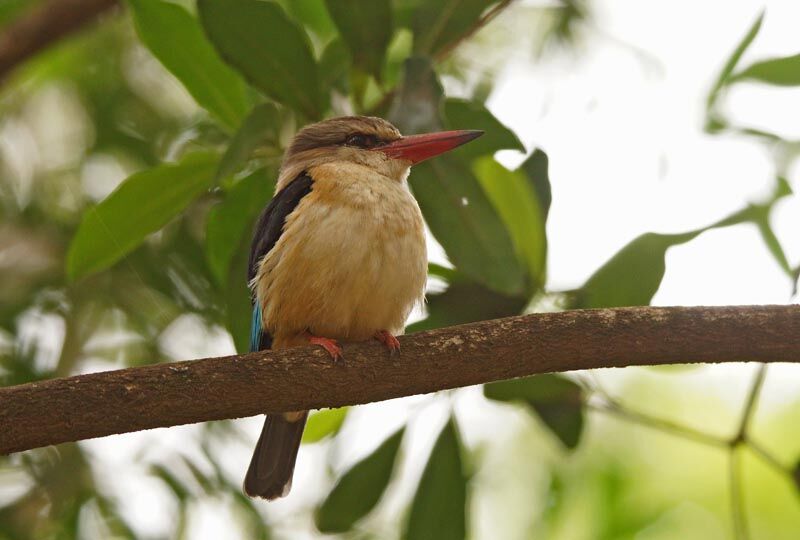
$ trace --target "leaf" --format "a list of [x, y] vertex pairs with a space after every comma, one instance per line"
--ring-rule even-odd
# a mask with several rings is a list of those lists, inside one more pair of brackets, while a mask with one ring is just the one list
[[478, 181], [466, 165], [451, 156], [444, 155], [416, 166], [409, 177], [413, 191], [432, 233], [444, 248], [450, 260], [460, 271], [473, 280], [499, 293], [511, 296], [524, 295], [526, 288], [526, 270], [517, 257], [512, 239], [501, 218]]
[[335, 38], [324, 49], [319, 62], [320, 83], [323, 90], [337, 89], [343, 93], [347, 93], [348, 89], [348, 73], [350, 69], [350, 56], [343, 42], [339, 38]]
[[578, 445], [584, 422], [582, 391], [581, 387], [569, 379], [554, 373], [493, 383], [484, 386], [484, 395], [490, 399], [506, 402], [522, 402], [530, 406], [547, 426], [561, 441], [568, 449], [573, 449]]
[[263, 146], [279, 147], [279, 140], [281, 125], [279, 112], [273, 103], [263, 103], [255, 106], [244, 120], [234, 135], [221, 159], [216, 177], [218, 181], [233, 175], [242, 169], [255, 150]]
[[411, 27], [414, 34], [414, 53], [434, 56], [467, 34], [480, 18], [486, 8], [496, 2], [492, 0], [432, 0], [415, 3], [411, 16]]
[[577, 300], [573, 307], [582, 308], [614, 307], [648, 305], [660, 286], [665, 270], [665, 252], [670, 247], [687, 242], [697, 236], [702, 231], [693, 231], [688, 233], [668, 235], [664, 234], [648, 233], [639, 236], [624, 247], [590, 277], [577, 294]]
[[[410, 177], [412, 189], [433, 234], [441, 244], [456, 267], [475, 281], [506, 295], [521, 295], [525, 289], [525, 271], [517, 260], [511, 238], [501, 219], [465, 162], [452, 155], [443, 155], [414, 167]], [[390, 111], [390, 119], [404, 132], [409, 134], [441, 128], [440, 108], [442, 99], [442, 89], [428, 58], [411, 57], [406, 61], [404, 77]]]
[[134, 174], [121, 183], [119, 187], [96, 206], [86, 211], [71, 243], [67, 257], [67, 274], [70, 280], [74, 280], [109, 267], [141, 244], [148, 235], [158, 230], [179, 214], [198, 196], [208, 189], [212, 183], [218, 157], [210, 153], [194, 153], [186, 156], [177, 164], [165, 164]]
[[354, 66], [380, 79], [381, 72], [387, 48], [391, 39], [393, 30], [392, 17], [392, 8], [390, 0], [326, 0], [326, 5], [331, 17], [339, 31], [341, 37], [347, 46], [353, 59]]
[[201, 22], [209, 37], [225, 60], [240, 71], [252, 84], [271, 98], [287, 105], [311, 119], [318, 119], [325, 108], [319, 86], [317, 68], [308, 38], [303, 29], [289, 19], [278, 3], [257, 0], [198, 0], [198, 9]]
[[[220, 285], [226, 282], [232, 258], [244, 239], [249, 247], [249, 237], [254, 222], [259, 213], [267, 204], [275, 186], [274, 174], [261, 167], [237, 183], [225, 194], [225, 198], [209, 211], [206, 234], [206, 255], [212, 274]], [[245, 280], [244, 273], [240, 279]]]
[[356, 464], [342, 476], [316, 512], [315, 521], [317, 528], [324, 533], [333, 533], [344, 532], [350, 529], [354, 523], [369, 513], [379, 501], [388, 484], [395, 465], [396, 458], [404, 432], [403, 427], [387, 439], [374, 451]]
[[735, 75], [733, 79], [737, 81], [746, 80], [753, 80], [769, 84], [781, 86], [796, 86], [800, 85], [800, 54], [791, 56], [771, 59], [755, 63], [751, 65]]
[[757, 35], [762, 25], [764, 14], [763, 10], [753, 23], [742, 40], [737, 46], [723, 68], [711, 90], [710, 91], [706, 101], [707, 111], [711, 110], [716, 102], [720, 91], [728, 82], [731, 74], [736, 67], [741, 57]]
[[[428, 318], [408, 326], [407, 331], [409, 333], [485, 320], [489, 320], [519, 314], [524, 308], [527, 302], [525, 298], [504, 296], [467, 280], [456, 274], [456, 279], [452, 280], [448, 289], [441, 293], [427, 295], [427, 302]], [[451, 275], [455, 272], [450, 270], [447, 275]]]
[[329, 436], [335, 435], [341, 427], [349, 411], [349, 407], [342, 407], [338, 408], [318, 411], [309, 417], [307, 424], [303, 433], [301, 442], [304, 444], [317, 442]]
[[300, 23], [314, 32], [323, 40], [328, 39], [335, 34], [336, 30], [325, 6], [325, 0], [279, 0], [280, 5], [285, 9], [287, 13]]
[[799, 494], [800, 492], [800, 458], [795, 464], [791, 472], [792, 479]]
[[794, 272], [782, 246], [770, 224], [767, 215], [763, 220], [759, 220], [756, 224], [762, 238], [773, 257], [776, 262], [787, 275], [790, 279], [794, 279]]
[[238, 354], [244, 354], [250, 351], [250, 338], [252, 310], [251, 292], [247, 284], [248, 267], [250, 246], [250, 238], [243, 236], [237, 246], [231, 262], [221, 301], [225, 307], [225, 324], [234, 342]]
[[546, 241], [545, 224], [541, 206], [525, 174], [520, 171], [509, 171], [490, 156], [477, 159], [473, 164], [473, 170], [481, 185], [495, 208], [499, 213], [511, 235], [519, 260], [527, 269], [529, 286], [528, 297], [543, 286], [546, 261]]
[[454, 151], [467, 159], [492, 154], [500, 150], [509, 149], [518, 150], [524, 152], [525, 148], [515, 134], [498, 120], [484, 105], [479, 102], [453, 98], [449, 98], [444, 101], [444, 109], [445, 125], [447, 129], [471, 129], [484, 130], [484, 135]]
[[527, 176], [529, 181], [535, 192], [542, 211], [543, 217], [546, 223], [552, 199], [551, 188], [548, 169], [549, 165], [549, 159], [545, 152], [539, 149], [535, 149], [533, 153], [525, 160], [518, 170], [522, 170]]
[[162, 64], [182, 83], [198, 104], [212, 113], [228, 128], [232, 130], [238, 126], [250, 107], [245, 83], [238, 74], [225, 65], [204, 35], [198, 22], [187, 10], [173, 3], [160, 0], [128, 0], [139, 37]]
[[460, 540], [466, 537], [467, 476], [464, 470], [461, 455], [461, 447], [454, 419], [452, 417], [443, 428], [433, 448], [423, 473], [412, 503], [404, 537], [408, 540]]

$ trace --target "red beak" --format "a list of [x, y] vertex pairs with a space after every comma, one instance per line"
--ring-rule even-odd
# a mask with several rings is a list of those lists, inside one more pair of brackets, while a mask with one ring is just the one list
[[391, 158], [408, 160], [412, 164], [416, 164], [460, 146], [481, 136], [484, 132], [479, 130], [456, 130], [415, 135], [403, 137], [387, 144], [373, 148], [373, 150], [380, 151]]

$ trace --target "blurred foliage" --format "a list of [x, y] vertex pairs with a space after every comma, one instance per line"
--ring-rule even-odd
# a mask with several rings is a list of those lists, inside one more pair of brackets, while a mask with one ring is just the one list
[[[480, 72], [457, 52], [511, 3], [488, 0], [300, 1], [225, 0], [128, 0], [126, 10], [28, 60], [2, 88], [0, 133], [0, 253], [20, 253], [0, 263], [0, 384], [9, 385], [82, 372], [188, 358], [192, 345], [183, 340], [177, 352], [167, 344], [189, 328], [192, 340], [210, 334], [229, 336], [238, 350], [246, 351], [250, 309], [245, 274], [250, 229], [273, 190], [280, 158], [290, 135], [307, 122], [342, 113], [382, 114], [408, 133], [437, 129], [484, 129], [484, 138], [416, 168], [409, 181], [430, 229], [454, 268], [431, 265], [431, 273], [445, 288], [429, 294], [426, 317], [408, 328], [414, 331], [544, 309], [648, 305], [662, 282], [667, 251], [712, 229], [747, 223], [757, 228], [775, 262], [796, 283], [800, 268], [793, 269], [769, 222], [776, 202], [792, 195], [779, 162], [772, 195], [704, 228], [675, 234], [645, 233], [627, 244], [575, 291], [547, 291], [547, 220], [552, 197], [547, 153], [535, 148], [517, 169], [509, 170], [493, 157], [499, 150], [527, 151], [521, 140], [485, 107], [497, 67], [489, 66]], [[148, 538], [123, 510], [125, 504], [84, 445], [67, 444], [0, 459], [0, 485], [20, 488], [0, 497], [0, 538]], [[627, 409], [588, 378], [546, 375], [484, 386], [484, 397], [534, 416], [567, 449], [580, 455], [589, 406], [671, 433], [732, 450], [744, 444], [782, 476], [798, 482], [798, 467], [789, 468], [749, 438], [746, 421], [734, 439], [719, 439]], [[637, 490], [626, 467], [609, 458], [602, 474], [589, 477], [553, 465], [534, 537], [571, 538], [567, 524], [579, 514], [600, 538], [644, 538], [670, 520], [666, 501], [633, 505], [628, 498]], [[239, 479], [224, 470], [220, 442], [243, 439], [231, 422], [210, 423], [199, 439], [157, 459], [140, 457], [149, 476], [170, 493], [176, 507], [170, 537], [186, 537], [198, 499], [211, 499], [230, 508], [246, 538], [270, 538], [279, 519], [240, 493]], [[472, 530], [483, 452], [465, 447], [455, 414], [450, 414], [434, 443], [403, 511], [391, 521], [408, 538], [464, 538]], [[374, 515], [402, 474], [404, 426], [338, 477], [308, 513], [319, 531], [354, 538], [383, 537]], [[722, 105], [728, 88], [743, 81], [800, 87], [798, 55], [738, 65], [761, 28], [759, 16], [724, 66], [707, 99], [706, 129], [712, 133], [731, 133], [797, 153], [796, 146], [771, 133], [730, 123]], [[542, 7], [520, 6], [520, 12], [543, 14], [548, 22], [535, 36], [541, 51], [577, 41], [592, 13], [588, 1], [565, 1]], [[346, 407], [312, 414], [302, 442], [335, 446], [351, 415]], [[7, 24], [35, 2], [17, 0], [0, 3], [0, 24]], [[594, 515], [575, 511], [575, 481], [586, 483]], [[464, 92], [446, 96], [443, 79], [458, 80]], [[748, 419], [761, 389], [755, 384], [743, 416]], [[40, 114], [53, 113], [42, 136]]]

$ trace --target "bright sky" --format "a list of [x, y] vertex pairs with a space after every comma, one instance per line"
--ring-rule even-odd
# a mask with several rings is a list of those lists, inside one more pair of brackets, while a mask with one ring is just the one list
[[[549, 287], [556, 290], [576, 287], [623, 245], [643, 231], [678, 232], [702, 226], [763, 197], [771, 188], [776, 169], [764, 146], [740, 137], [707, 135], [702, 131], [705, 95], [727, 57], [766, 3], [752, 0], [678, 1], [603, 0], [591, 3], [594, 13], [581, 53], [562, 53], [533, 64], [522, 50], [507, 62], [499, 85], [488, 103], [491, 110], [516, 132], [529, 150], [538, 145], [550, 156], [553, 201], [548, 230], [550, 242]], [[653, 303], [661, 305], [788, 303], [792, 285], [770, 257], [753, 228], [741, 226], [711, 232], [668, 253], [666, 277]], [[166, 448], [186, 449], [185, 439], [196, 435], [198, 427], [193, 426], [87, 441], [117, 485], [127, 493], [128, 515], [155, 535], [169, 529], [172, 511], [160, 483], [130, 465], [138, 454], [157, 455]], [[734, 119], [800, 140], [799, 90], [743, 85], [727, 95], [725, 108]], [[360, 408], [346, 427], [349, 449], [342, 449], [335, 468], [342, 469], [373, 448], [421, 399], [414, 399]], [[796, 53], [800, 50], [800, 3], [795, 0], [770, 0], [762, 31], [742, 61]], [[302, 449], [292, 498], [269, 506], [271, 516], [286, 516], [319, 497], [315, 484], [325, 469], [320, 448]], [[800, 196], [782, 202], [772, 222], [793, 266], [800, 263]], [[220, 504], [195, 509], [199, 520], [190, 527], [190, 538], [230, 538], [229, 516]], [[417, 423], [408, 453], [423, 457], [445, 409], [440, 400], [430, 408], [428, 423]], [[720, 378], [718, 369], [705, 380], [710, 392], [739, 391], [747, 381], [748, 367], [733, 366]], [[797, 393], [798, 370], [779, 367], [768, 380], [773, 402]], [[229, 450], [223, 467], [235, 477], [244, 473], [251, 449], [239, 445]], [[464, 427], [468, 443], [484, 425], [474, 394], [458, 407], [475, 415], [476, 427]], [[402, 493], [413, 488], [415, 472], [387, 505], [389, 511], [401, 511]], [[217, 349], [218, 339], [192, 350], [199, 356], [229, 352]], [[514, 28], [512, 12], [496, 21], [515, 35], [524, 36], [525, 28]], [[261, 420], [251, 419], [239, 423], [255, 441]], [[800, 165], [791, 167], [789, 179], [795, 191], [800, 191]], [[520, 162], [520, 156], [508, 151], [499, 157], [509, 166]]]

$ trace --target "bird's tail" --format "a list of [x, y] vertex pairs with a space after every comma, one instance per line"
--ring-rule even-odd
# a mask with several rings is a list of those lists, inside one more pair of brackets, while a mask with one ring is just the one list
[[293, 473], [301, 439], [309, 411], [301, 411], [267, 416], [244, 481], [244, 490], [247, 495], [253, 497], [259, 497], [270, 500], [285, 496], [290, 492]]

